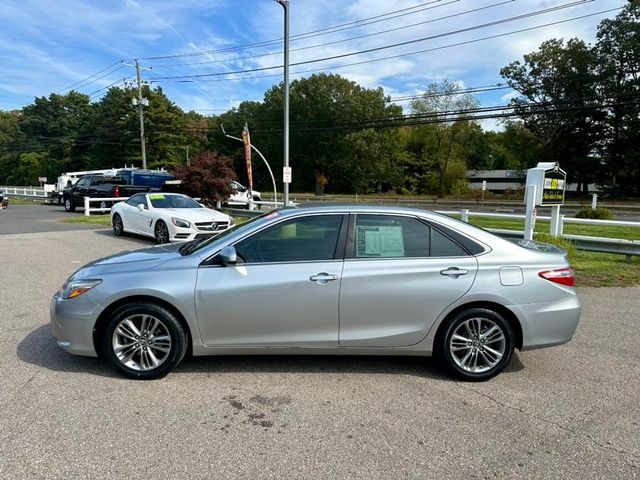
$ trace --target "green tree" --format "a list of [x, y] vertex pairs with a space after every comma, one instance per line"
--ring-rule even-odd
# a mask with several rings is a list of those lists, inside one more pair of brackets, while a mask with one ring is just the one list
[[[421, 98], [412, 101], [411, 106], [412, 113], [427, 115], [431, 123], [417, 127], [413, 129], [413, 138], [409, 144], [417, 160], [417, 164], [422, 165], [422, 176], [428, 172], [436, 174], [435, 188], [437, 195], [442, 196], [455, 184], [459, 183], [460, 171], [459, 164], [465, 164], [465, 154], [469, 149], [469, 144], [479, 126], [472, 121], [469, 114], [465, 112], [478, 107], [479, 103], [473, 95], [466, 93], [460, 93], [461, 85], [457, 82], [446, 81], [430, 84]], [[454, 162], [458, 163], [454, 176], [453, 181], [447, 181], [447, 175], [450, 167]]]
[[[325, 182], [328, 189], [335, 192], [364, 192], [377, 190], [385, 183], [386, 173], [391, 165], [390, 157], [395, 148], [396, 136], [382, 130], [363, 131], [361, 125], [371, 120], [382, 120], [400, 115], [401, 107], [389, 105], [382, 89], [367, 89], [338, 75], [330, 74], [317, 74], [310, 77], [293, 81], [290, 88], [291, 120], [290, 153], [293, 170], [293, 188], [305, 191], [313, 190]], [[272, 87], [266, 92], [264, 102], [258, 113], [256, 134], [252, 132], [252, 140], [260, 141], [272, 159], [282, 159], [282, 138], [281, 134], [283, 95], [282, 85]], [[384, 175], [381, 177], [370, 177], [369, 173]], [[362, 138], [366, 138], [367, 148], [363, 146]], [[363, 181], [362, 172], [369, 172]]]
[[640, 106], [636, 104], [640, 91], [640, 2], [631, 2], [613, 19], [606, 19], [601, 22], [598, 28], [595, 50], [599, 92], [616, 104], [608, 110], [604, 123], [605, 137], [599, 146], [606, 163], [607, 182], [602, 182], [608, 185], [613, 192], [634, 195], [640, 195], [640, 117]]
[[91, 118], [92, 108], [88, 96], [77, 92], [72, 91], [64, 95], [51, 94], [48, 98], [44, 97], [36, 98], [34, 103], [23, 108], [20, 120], [20, 128], [26, 137], [25, 150], [44, 151], [48, 152], [48, 159], [41, 174], [50, 177], [55, 177], [62, 169], [78, 169], [84, 166], [86, 159], [86, 155], [91, 139]]
[[486, 132], [485, 136], [489, 144], [490, 155], [490, 163], [487, 169], [496, 169], [519, 170], [533, 167], [544, 158], [540, 141], [521, 121], [507, 121], [504, 125], [504, 130], [497, 132]]
[[593, 155], [600, 132], [599, 120], [604, 114], [597, 106], [602, 102], [596, 96], [595, 58], [592, 51], [581, 39], [571, 39], [566, 43], [562, 40], [553, 39], [543, 42], [537, 51], [524, 55], [524, 61], [515, 61], [500, 70], [509, 85], [521, 95], [512, 100], [512, 104], [523, 119], [525, 126], [540, 140], [545, 161], [558, 161], [568, 173], [568, 182], [578, 182], [580, 191], [587, 192], [589, 182], [595, 181], [595, 173], [598, 168], [598, 160]]

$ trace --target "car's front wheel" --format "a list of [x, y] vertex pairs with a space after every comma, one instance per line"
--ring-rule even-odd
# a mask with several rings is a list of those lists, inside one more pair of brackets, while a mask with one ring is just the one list
[[107, 359], [122, 373], [131, 378], [148, 380], [163, 377], [173, 369], [183, 358], [187, 349], [187, 336], [180, 322], [172, 312], [162, 306], [151, 303], [141, 302], [126, 305], [115, 312], [107, 326], [103, 340], [102, 349]]
[[158, 244], [164, 244], [169, 242], [169, 231], [167, 225], [162, 221], [157, 221], [155, 228], [155, 237]]
[[503, 316], [491, 310], [482, 308], [474, 308], [461, 312], [449, 319], [443, 327], [443, 333], [437, 337], [436, 352], [443, 367], [452, 375], [467, 381], [480, 381], [487, 380], [497, 375], [504, 370], [511, 358], [514, 350], [514, 336], [512, 328]]
[[115, 236], [122, 236], [124, 233], [124, 229], [123, 222], [121, 216], [117, 213], [115, 213], [112, 218], [112, 225], [113, 231]]

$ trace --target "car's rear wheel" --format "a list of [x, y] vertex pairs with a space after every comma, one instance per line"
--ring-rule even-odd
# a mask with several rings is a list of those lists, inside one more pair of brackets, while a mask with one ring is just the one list
[[513, 330], [507, 321], [498, 313], [488, 309], [474, 308], [459, 313], [451, 318], [443, 327], [443, 333], [439, 335], [435, 346], [440, 362], [447, 371], [454, 376], [467, 381], [480, 381], [487, 380], [499, 374], [508, 365], [514, 350], [514, 337]]
[[103, 339], [102, 350], [109, 361], [122, 373], [131, 378], [148, 380], [162, 377], [171, 371], [183, 358], [187, 350], [187, 336], [179, 321], [173, 313], [162, 306], [151, 303], [142, 302], [129, 304], [117, 310], [110, 320]]
[[67, 196], [64, 200], [65, 211], [70, 212], [75, 212], [76, 207], [71, 197]]
[[121, 216], [117, 213], [113, 215], [112, 220], [112, 225], [113, 231], [115, 236], [121, 236], [124, 234], [124, 230], [123, 223]]
[[169, 233], [167, 225], [162, 221], [157, 221], [155, 228], [155, 237], [158, 244], [163, 244], [169, 242]]

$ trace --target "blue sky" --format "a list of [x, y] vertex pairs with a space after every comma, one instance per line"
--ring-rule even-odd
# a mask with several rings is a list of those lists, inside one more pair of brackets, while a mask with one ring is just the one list
[[[182, 0], [178, 1], [122, 0], [21, 0], [0, 0], [2, 27], [0, 34], [0, 109], [16, 108], [32, 102], [34, 97], [60, 91], [109, 66], [114, 65], [75, 88], [98, 99], [106, 91], [101, 89], [135, 74], [133, 67], [115, 62], [137, 58], [182, 54], [191, 56], [142, 61], [144, 78], [162, 86], [171, 99], [185, 110], [193, 109], [210, 114], [227, 109], [244, 100], [259, 100], [271, 85], [281, 80], [281, 69], [252, 73], [190, 78], [177, 81], [158, 77], [200, 75], [274, 66], [282, 63], [281, 45], [277, 43], [237, 50], [227, 50], [248, 44], [278, 39], [282, 36], [282, 9], [274, 0]], [[291, 68], [292, 79], [302, 76], [295, 71], [318, 69], [343, 75], [367, 87], [382, 86], [391, 97], [421, 93], [428, 83], [444, 78], [461, 81], [468, 88], [500, 82], [499, 68], [537, 48], [544, 39], [555, 37], [578, 37], [593, 43], [597, 24], [603, 18], [616, 16], [616, 11], [499, 38], [392, 59], [340, 68], [336, 66], [444, 46], [623, 6], [625, 0], [593, 0], [553, 12], [489, 27], [453, 34], [394, 48]], [[291, 0], [291, 36], [420, 5], [395, 18], [379, 17], [376, 22], [327, 34], [293, 40], [291, 55], [292, 63], [348, 53], [450, 32], [543, 9], [576, 2], [572, 0], [399, 0], [393, 2], [379, 0], [327, 1]], [[501, 90], [478, 95], [483, 106], [507, 103], [511, 93]]]

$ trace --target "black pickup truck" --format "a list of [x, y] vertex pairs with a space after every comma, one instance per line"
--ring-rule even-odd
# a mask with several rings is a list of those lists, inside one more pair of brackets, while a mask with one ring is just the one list
[[[66, 187], [63, 192], [63, 198], [66, 212], [74, 212], [77, 206], [84, 207], [84, 197], [97, 198], [107, 198], [128, 197], [136, 193], [147, 192], [151, 188], [144, 186], [135, 186], [127, 185], [124, 179], [120, 176], [95, 175], [87, 175], [80, 177], [74, 185]], [[106, 201], [100, 203], [100, 208], [110, 208], [112, 201]]]

